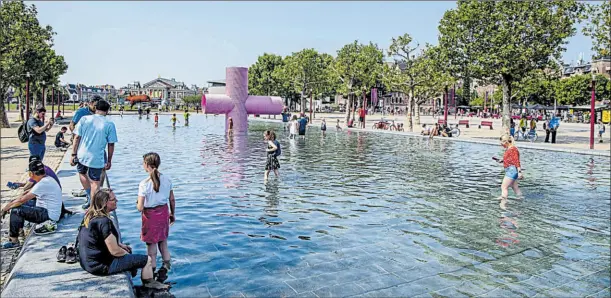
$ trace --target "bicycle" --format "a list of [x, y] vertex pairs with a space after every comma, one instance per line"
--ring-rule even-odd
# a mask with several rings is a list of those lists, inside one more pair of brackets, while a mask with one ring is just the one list
[[451, 129], [450, 133], [451, 133], [453, 137], [459, 137], [461, 133], [460, 129], [459, 129], [458, 125], [456, 125], [452, 128]]
[[536, 141], [538, 137], [536, 130], [530, 130], [527, 132], [525, 133], [521, 131], [523, 130], [518, 130], [516, 134], [516, 141], [521, 140], [519, 139], [525, 140], [529, 140], [531, 143]]

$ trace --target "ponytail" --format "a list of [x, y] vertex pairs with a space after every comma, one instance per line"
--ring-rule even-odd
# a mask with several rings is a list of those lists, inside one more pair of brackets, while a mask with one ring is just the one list
[[153, 188], [155, 192], [159, 192], [160, 186], [160, 177], [159, 179], [160, 174], [158, 170], [158, 168], [160, 164], [160, 158], [158, 154], [153, 152], [150, 153], [148, 153], [143, 156], [144, 162], [147, 165], [153, 169], [154, 170], [150, 172], [150, 180], [151, 180], [153, 184]]
[[159, 192], [160, 185], [159, 172], [156, 167], [151, 173], [150, 171], [150, 178], [153, 184], [153, 188], [155, 192]]

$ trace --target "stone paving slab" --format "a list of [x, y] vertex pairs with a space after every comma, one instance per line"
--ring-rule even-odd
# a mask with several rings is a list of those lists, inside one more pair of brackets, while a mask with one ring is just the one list
[[46, 235], [31, 235], [25, 242], [20, 256], [7, 280], [5, 287], [2, 292], [2, 297], [71, 297], [75, 296], [82, 297], [107, 297], [111, 296], [122, 297], [134, 297], [133, 285], [130, 277], [126, 274], [120, 274], [107, 277], [100, 277], [92, 275], [83, 270], [78, 263], [72, 264], [60, 263], [56, 261], [56, 253], [62, 245], [67, 245], [75, 241], [78, 227], [84, 214], [80, 206], [85, 201], [81, 198], [73, 198], [71, 194], [72, 190], [82, 188], [73, 167], [69, 165], [69, 154], [66, 154], [57, 172], [63, 187], [63, 198], [66, 208], [78, 212], [73, 215], [60, 221], [58, 225], [58, 232]]

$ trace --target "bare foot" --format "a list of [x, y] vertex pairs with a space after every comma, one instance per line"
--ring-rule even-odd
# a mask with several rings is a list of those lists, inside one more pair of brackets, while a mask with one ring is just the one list
[[507, 204], [507, 200], [506, 199], [502, 199], [500, 203], [500, 205], [499, 205], [502, 210], [506, 210], [507, 209], [506, 204]]

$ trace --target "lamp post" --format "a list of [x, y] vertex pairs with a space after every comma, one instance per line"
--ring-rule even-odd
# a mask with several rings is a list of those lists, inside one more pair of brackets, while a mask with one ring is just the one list
[[30, 109], [29, 90], [29, 82], [30, 74], [28, 71], [26, 74], [26, 114], [25, 121], [28, 121], [30, 116]]
[[590, 149], [594, 149], [594, 137], [595, 117], [595, 76], [592, 72], [592, 76], [591, 89], [592, 87], [591, 94], [591, 100], [590, 119]]
[[55, 87], [52, 87], [52, 109], [51, 118], [54, 118], [55, 116], [54, 110], [55, 96]]
[[[66, 117], [65, 116], [65, 104], [63, 100], [64, 95], [63, 91], [60, 91], [60, 93], [61, 99], [60, 99], [62, 106], [62, 116]], [[58, 108], [59, 110], [59, 105]]]
[[449, 96], [448, 91], [446, 86], [444, 96], [444, 123], [447, 124], [448, 108], [448, 100]]
[[42, 107], [45, 107], [45, 86], [46, 82], [44, 80], [40, 83], [42, 83]]

